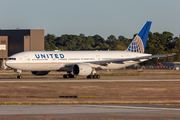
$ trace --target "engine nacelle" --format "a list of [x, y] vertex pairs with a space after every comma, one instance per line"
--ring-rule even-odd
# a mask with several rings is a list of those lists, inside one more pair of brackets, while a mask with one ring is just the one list
[[34, 75], [41, 76], [46, 75], [50, 72], [48, 71], [32, 71], [30, 72]]
[[90, 65], [86, 64], [77, 64], [73, 66], [72, 71], [74, 75], [86, 76], [91, 74], [92, 70], [92, 67]]

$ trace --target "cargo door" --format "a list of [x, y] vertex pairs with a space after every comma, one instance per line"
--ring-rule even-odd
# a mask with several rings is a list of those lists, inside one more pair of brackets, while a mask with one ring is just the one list
[[100, 55], [96, 55], [96, 60], [100, 60]]

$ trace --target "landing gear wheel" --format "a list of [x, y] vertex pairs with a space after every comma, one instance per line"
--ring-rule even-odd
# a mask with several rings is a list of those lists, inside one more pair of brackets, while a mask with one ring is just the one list
[[93, 77], [93, 75], [90, 75], [89, 78], [92, 79]]
[[96, 75], [93, 75], [93, 78], [96, 79]]
[[100, 75], [96, 75], [96, 78], [99, 79], [100, 79]]
[[64, 73], [63, 78], [68, 78], [66, 73], [65, 75]]
[[20, 79], [23, 77], [20, 75], [18, 75], [17, 78]]
[[69, 74], [69, 78], [74, 78], [74, 75], [73, 74]]
[[87, 78], [90, 79], [94, 77], [92, 75], [88, 75]]

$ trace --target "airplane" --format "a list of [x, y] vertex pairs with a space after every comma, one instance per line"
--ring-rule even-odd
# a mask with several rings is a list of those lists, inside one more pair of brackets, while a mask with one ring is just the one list
[[21, 74], [22, 70], [25, 71], [30, 71], [34, 75], [46, 75], [51, 71], [65, 71], [68, 73], [63, 75], [63, 78], [74, 78], [77, 76], [87, 76], [87, 78], [92, 78], [99, 79], [100, 75], [96, 74], [96, 70], [101, 70], [118, 69], [133, 65], [134, 64], [146, 61], [153, 58], [172, 56], [174, 54], [168, 54], [156, 55], [148, 54], [144, 53], [149, 32], [151, 25], [152, 21], [147, 21], [143, 27], [133, 40], [125, 51], [70, 51], [31, 51], [21, 52], [13, 55], [9, 57], [5, 63], [5, 65], [13, 69], [18, 73], [17, 78], [22, 78]]

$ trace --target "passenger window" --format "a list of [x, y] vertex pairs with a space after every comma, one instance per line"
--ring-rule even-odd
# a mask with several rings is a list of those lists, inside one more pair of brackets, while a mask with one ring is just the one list
[[8, 60], [16, 60], [16, 58], [8, 58]]

